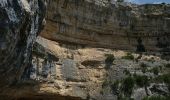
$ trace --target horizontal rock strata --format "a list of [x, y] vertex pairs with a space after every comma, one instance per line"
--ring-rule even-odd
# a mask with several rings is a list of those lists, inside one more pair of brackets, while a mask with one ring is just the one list
[[170, 35], [169, 25], [170, 23], [170, 5], [164, 4], [155, 4], [137, 5], [126, 3], [119, 3], [107, 2], [107, 0], [93, 1], [91, 0], [55, 0], [51, 1], [49, 0], [48, 3], [47, 20], [47, 24], [45, 29], [41, 35], [46, 38], [56, 41], [59, 41], [63, 43], [78, 44], [85, 46], [102, 47], [109, 48], [122, 49], [142, 51], [169, 51], [169, 47], [170, 43], [169, 39]]

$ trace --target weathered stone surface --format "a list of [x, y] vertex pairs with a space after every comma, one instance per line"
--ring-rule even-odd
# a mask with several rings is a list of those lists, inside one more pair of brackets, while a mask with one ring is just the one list
[[[0, 34], [0, 60], [0, 80], [0, 99], [5, 100], [15, 99], [18, 100], [28, 99], [35, 100], [57, 100], [80, 100], [84, 99], [91, 100], [117, 100], [120, 95], [125, 95], [121, 89], [122, 81], [130, 74], [131, 78], [136, 75], [142, 75], [154, 78], [165, 73], [169, 73], [169, 69], [164, 67], [165, 64], [170, 63], [169, 61], [163, 60], [158, 56], [142, 55], [132, 53], [135, 59], [121, 59], [126, 57], [126, 52], [122, 51], [114, 51], [110, 49], [96, 48], [85, 48], [86, 45], [89, 46], [110, 48], [134, 50], [142, 52], [150, 50], [157, 51], [163, 50], [169, 52], [169, 20], [170, 15], [169, 6], [165, 4], [155, 5], [140, 5], [142, 6], [124, 3], [117, 3], [112, 0], [112, 4], [106, 0], [48, 0], [47, 25], [45, 30], [41, 35], [47, 39], [39, 37], [36, 42], [33, 49], [32, 48], [37, 35], [42, 28], [43, 20], [45, 13], [45, 6], [43, 0], [17, 0], [13, 1], [9, 0], [1, 0], [0, 5]], [[133, 88], [131, 97], [138, 100], [147, 95], [161, 95], [165, 96], [169, 94], [169, 84], [161, 81], [157, 83], [152, 82], [150, 86], [142, 87], [136, 86]], [[114, 55], [114, 60], [108, 68], [105, 62], [108, 54]], [[145, 73], [141, 70], [141, 63], [144, 63], [148, 67]], [[159, 67], [160, 72], [156, 75], [152, 72], [154, 67]], [[117, 89], [113, 82], [120, 81]], [[33, 50], [32, 55], [31, 50]]]
[[[41, 82], [39, 88], [39, 92], [44, 93], [49, 93], [58, 94], [63, 96], [78, 97], [82, 99], [87, 99], [87, 100], [91, 99], [104, 100], [117, 100], [118, 96], [117, 94], [119, 93], [123, 95], [123, 92], [119, 89], [113, 89], [113, 85], [115, 81], [119, 80], [121, 81], [129, 75], [124, 71], [128, 71], [131, 76], [135, 75], [139, 75], [143, 76], [143, 75], [154, 78], [157, 77], [151, 70], [153, 68], [162, 66], [162, 70], [165, 70], [165, 72], [160, 71], [159, 74], [169, 73], [169, 70], [163, 67], [165, 64], [170, 63], [169, 61], [163, 60], [159, 56], [146, 55], [142, 55], [138, 60], [138, 62], [133, 60], [126, 59], [122, 59], [122, 57], [126, 56], [126, 52], [122, 51], [117, 51], [109, 49], [97, 48], [82, 48], [78, 46], [74, 46], [63, 44], [62, 46], [58, 43], [38, 36], [37, 43], [40, 46], [35, 46], [35, 48], [40, 48], [46, 50], [43, 54], [38, 54], [44, 50], [36, 49], [38, 53], [34, 53], [34, 57], [40, 60], [32, 64], [39, 65], [36, 72], [32, 72], [38, 76], [34, 78], [32, 78]], [[155, 90], [152, 89], [152, 85], [148, 86], [148, 94], [153, 95], [157, 94], [160, 95], [169, 93], [167, 84], [161, 86], [158, 84], [162, 84], [158, 82], [159, 83], [153, 83], [157, 86]], [[40, 67], [47, 65], [43, 61], [47, 58], [49, 54], [55, 56], [51, 60], [52, 62], [48, 64], [54, 64], [53, 68], [54, 74], [52, 75], [50, 71], [50, 67], [45, 71], [48, 71], [48, 77], [44, 77], [41, 75], [42, 71]], [[136, 100], [141, 100], [147, 95], [146, 91], [144, 87], [139, 87], [135, 86], [133, 90], [133, 94], [130, 96]], [[115, 56], [115, 60], [114, 60], [112, 65], [107, 69], [106, 66], [105, 60], [107, 54], [111, 54]], [[145, 63], [148, 69], [147, 72], [143, 73], [141, 67], [141, 63]], [[134, 58], [138, 58], [139, 54], [133, 54]], [[161, 90], [163, 92], [157, 92]], [[58, 58], [58, 60], [55, 59]]]
[[170, 34], [169, 26], [170, 22], [170, 5], [166, 4], [155, 4], [137, 5], [126, 3], [111, 3], [106, 0], [57, 0], [51, 1], [49, 0], [48, 5], [49, 3], [47, 14], [47, 25], [41, 36], [55, 41], [59, 41], [62, 43], [67, 43], [80, 44], [84, 46], [103, 47], [108, 48], [124, 49], [136, 51], [143, 51], [141, 52], [148, 51], [169, 51], [170, 40], [169, 42]]
[[[54, 69], [53, 65], [55, 61], [58, 61], [58, 59], [42, 48], [40, 46], [37, 53], [35, 49], [32, 56], [32, 48], [37, 36], [43, 28], [45, 13], [46, 13], [46, 9], [45, 0], [1, 0], [0, 3], [0, 74], [1, 72], [0, 79], [0, 100], [48, 100], [46, 99], [53, 100], [57, 100], [55, 99], [64, 100], [82, 100], [79, 98], [69, 97], [65, 96], [65, 97], [46, 91], [42, 93], [40, 93], [40, 86], [39, 82], [51, 82], [56, 73]], [[41, 57], [40, 61], [36, 58], [35, 54]], [[42, 60], [43, 65], [40, 65]], [[44, 57], [49, 57], [47, 58], [42, 58]], [[35, 81], [37, 80], [42, 80], [40, 81]], [[50, 76], [51, 78], [48, 77]]]
[[149, 88], [151, 92], [159, 95], [159, 94], [164, 95], [169, 95], [170, 90], [169, 92], [168, 87], [166, 84], [152, 84]]
[[[0, 99], [2, 100], [6, 100], [2, 98], [5, 98], [9, 96], [2, 96], [5, 95], [12, 95], [9, 93], [11, 86], [12, 86], [20, 82], [24, 71], [27, 67], [31, 67], [31, 63], [32, 57], [31, 59], [32, 49], [33, 43], [34, 43], [38, 34], [39, 34], [43, 27], [43, 21], [45, 16], [46, 6], [44, 0], [1, 0], [0, 3], [0, 74], [1, 72], [0, 79]], [[14, 94], [10, 97], [13, 98]]]
[[143, 98], [143, 97], [147, 96], [146, 92], [144, 88], [140, 88], [136, 90], [135, 89], [133, 96], [134, 100], [142, 100]]

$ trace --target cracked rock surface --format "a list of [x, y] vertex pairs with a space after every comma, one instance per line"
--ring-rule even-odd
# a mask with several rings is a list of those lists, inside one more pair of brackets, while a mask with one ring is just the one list
[[0, 74], [1, 72], [0, 79], [0, 86], [14, 84], [21, 79], [22, 74], [25, 68], [29, 66], [30, 62], [30, 58], [32, 47], [33, 44], [36, 39], [36, 37], [40, 31], [43, 27], [43, 22], [45, 14], [45, 8], [46, 10], [45, 4], [43, 0], [1, 0], [0, 3]]

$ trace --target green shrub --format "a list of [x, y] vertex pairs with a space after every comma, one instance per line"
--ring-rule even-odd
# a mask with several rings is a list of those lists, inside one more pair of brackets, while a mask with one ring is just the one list
[[164, 70], [163, 69], [163, 67], [161, 66], [159, 66], [160, 71]]
[[143, 73], [146, 73], [147, 69], [147, 67], [146, 69], [145, 67], [141, 69]]
[[156, 67], [152, 69], [152, 72], [156, 75], [160, 74], [159, 73], [159, 69], [160, 68]]
[[115, 58], [113, 54], [106, 54], [105, 57], [106, 55], [105, 63], [112, 64], [114, 63], [112, 62], [116, 59]]
[[148, 66], [144, 63], [141, 63], [140, 66], [142, 67], [146, 67]]
[[165, 65], [166, 68], [170, 68], [170, 63], [168, 64]]
[[122, 90], [126, 96], [127, 94], [128, 96], [132, 94], [132, 91], [135, 83], [133, 78], [129, 76], [130, 77], [128, 77], [123, 80], [122, 86]]
[[147, 76], [145, 76], [135, 75], [134, 77], [136, 85], [138, 85], [140, 87], [148, 86], [149, 84], [149, 80]]
[[165, 83], [170, 84], [170, 72], [169, 74], [161, 75], [163, 76], [163, 80]]
[[152, 96], [150, 97], [144, 97], [143, 100], [169, 100], [170, 98], [169, 97], [157, 96]]
[[103, 83], [102, 86], [102, 88], [109, 86], [110, 82], [107, 78]]
[[161, 82], [170, 83], [170, 73], [168, 74], [161, 75], [153, 79], [157, 82], [159, 82], [163, 83]]
[[126, 69], [122, 72], [126, 74], [124, 75], [131, 75], [130, 71]]
[[127, 53], [126, 55], [122, 57], [122, 59], [133, 60], [134, 60], [134, 57], [131, 53]]
[[118, 100], [135, 100], [132, 98], [120, 96], [118, 96]]
[[144, 63], [142, 63], [140, 64], [142, 72], [145, 73], [146, 73], [147, 69], [147, 65]]
[[162, 75], [162, 77], [163, 81], [168, 85], [169, 92], [170, 90], [170, 73], [168, 74]]
[[117, 95], [118, 94], [117, 90], [118, 92], [120, 82], [118, 80], [116, 81], [112, 84], [111, 84], [110, 88], [111, 87], [113, 94]]
[[162, 83], [163, 82], [167, 84], [168, 86], [169, 92], [170, 90], [170, 73], [162, 75], [161, 75], [155, 78], [154, 79], [155, 83], [156, 82]]
[[106, 57], [105, 61], [106, 67], [104, 68], [109, 69], [111, 65], [112, 65], [114, 60], [115, 60], [115, 58], [113, 54], [107, 54], [105, 55]]

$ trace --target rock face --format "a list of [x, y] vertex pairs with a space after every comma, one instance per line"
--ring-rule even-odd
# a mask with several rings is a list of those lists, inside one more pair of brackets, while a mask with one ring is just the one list
[[170, 31], [168, 27], [170, 23], [170, 5], [166, 4], [160, 4], [154, 5], [150, 4], [142, 5], [137, 5], [126, 3], [111, 3], [107, 0], [55, 0], [53, 1], [49, 0], [48, 3], [49, 4], [47, 14], [47, 25], [45, 29], [41, 35], [46, 38], [57, 41], [76, 44], [80, 44], [83, 46], [104, 47], [107, 48], [126, 49], [136, 51], [134, 50], [141, 51], [160, 51], [164, 50], [168, 51], [170, 43], [169, 38]]
[[0, 79], [1, 79], [0, 84], [1, 88], [4, 85], [9, 85], [14, 84], [21, 79], [21, 77], [25, 68], [30, 66], [31, 57], [31, 52], [33, 44], [36, 39], [36, 37], [40, 31], [43, 27], [43, 22], [45, 15], [45, 11], [46, 7], [45, 6], [45, 2], [42, 0], [1, 0], [0, 3], [0, 74], [1, 72]]
[[[29, 79], [38, 80], [39, 84], [34, 85], [33, 90], [38, 91], [40, 93], [57, 95], [68, 96], [68, 100], [72, 98], [75, 100], [83, 99], [88, 100], [117, 100], [120, 95], [124, 96], [124, 92], [120, 89], [123, 87], [115, 85], [115, 82], [120, 81], [119, 85], [122, 85], [122, 83], [126, 77], [131, 76], [134, 78], [135, 75], [146, 76], [153, 79], [150, 83], [146, 88], [142, 86], [135, 85], [132, 92], [131, 97], [135, 100], [142, 100], [145, 96], [150, 95], [162, 95], [164, 96], [169, 95], [168, 83], [157, 82], [153, 82], [155, 78], [159, 78], [162, 74], [169, 73], [169, 68], [166, 68], [165, 65], [170, 63], [170, 61], [163, 60], [157, 56], [143, 55], [139, 58], [139, 54], [130, 54], [135, 58], [133, 59], [127, 57], [126, 52], [118, 50], [118, 51], [113, 50], [109, 49], [99, 48], [82, 48], [81, 46], [62, 44], [62, 45], [54, 41], [49, 40], [38, 36], [33, 52], [33, 59], [32, 61], [33, 67], [30, 67], [30, 75]], [[107, 55], [114, 55], [114, 60], [109, 67], [107, 63], [106, 64]], [[156, 75], [152, 72], [153, 68], [160, 68], [158, 73], [160, 74]], [[141, 67], [141, 64], [147, 66], [146, 71], [144, 73]], [[138, 61], [134, 61], [134, 59], [138, 59]], [[36, 90], [35, 87], [39, 89]], [[44, 98], [46, 97], [41, 96]], [[141, 80], [138, 81], [141, 82]]]
[[[169, 96], [169, 77], [164, 75], [166, 81], [162, 80], [155, 83], [154, 82], [159, 75], [166, 73], [169, 75], [169, 68], [164, 67], [170, 63], [169, 61], [163, 60], [156, 56], [141, 55], [133, 53], [127, 53], [123, 51], [114, 51], [110, 49], [98, 48], [85, 48], [85, 46], [89, 46], [110, 48], [134, 50], [142, 52], [150, 50], [156, 51], [167, 50], [169, 49], [169, 31], [168, 27], [170, 23], [170, 6], [165, 4], [157, 5], [144, 5], [140, 6], [124, 3], [116, 3], [115, 0], [38, 0], [1, 0], [0, 5], [0, 88], [0, 100], [48, 100], [81, 100], [85, 99], [90, 100], [116, 100], [122, 96], [126, 97], [126, 93], [122, 89], [124, 82], [124, 78], [129, 77], [137, 78], [137, 75], [145, 76], [153, 79], [151, 85], [145, 86], [136, 84], [132, 89], [131, 94], [127, 96], [138, 100], [148, 95], [155, 95]], [[45, 14], [47, 15], [47, 26], [41, 35], [44, 37], [39, 37], [36, 41], [36, 37], [43, 27]], [[147, 66], [144, 73], [140, 64]], [[161, 71], [157, 73], [153, 73], [155, 67]], [[48, 11], [46, 12], [46, 1], [48, 4]], [[116, 85], [116, 81], [121, 82]], [[144, 82], [140, 80], [139, 82]]]

